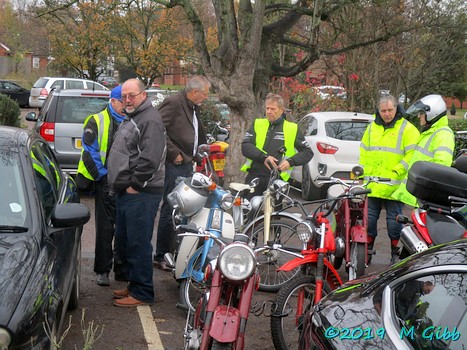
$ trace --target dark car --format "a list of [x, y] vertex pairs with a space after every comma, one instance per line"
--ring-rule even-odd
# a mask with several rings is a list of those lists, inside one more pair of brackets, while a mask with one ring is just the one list
[[37, 132], [47, 141], [54, 152], [63, 170], [68, 173], [72, 174], [76, 174], [82, 150], [82, 145], [83, 125], [85, 120], [89, 115], [98, 113], [107, 107], [110, 96], [110, 91], [104, 90], [98, 90], [94, 91], [78, 89], [55, 89], [49, 94], [38, 114], [35, 112], [31, 112], [26, 115], [26, 121], [35, 121], [34, 130]]
[[381, 274], [358, 280], [354, 280], [326, 296], [307, 314], [302, 339], [302, 349], [309, 349], [315, 346], [322, 349], [432, 349], [465, 349], [467, 345], [467, 238], [459, 241], [437, 246], [408, 258], [393, 266]]
[[14, 82], [6, 80], [0, 80], [0, 94], [4, 94], [12, 99], [17, 102], [20, 107], [28, 107], [29, 104], [30, 90], [23, 87]]
[[[71, 177], [62, 172], [54, 155], [46, 142], [35, 132], [17, 128], [1, 126], [0, 131], [0, 199], [0, 349], [40, 349], [51, 348], [49, 337], [58, 337], [66, 311], [77, 307], [79, 298], [81, 243], [80, 242], [83, 225], [89, 220], [90, 214], [89, 209], [81, 203], [76, 185]], [[50, 329], [48, 336], [44, 330], [45, 324]]]

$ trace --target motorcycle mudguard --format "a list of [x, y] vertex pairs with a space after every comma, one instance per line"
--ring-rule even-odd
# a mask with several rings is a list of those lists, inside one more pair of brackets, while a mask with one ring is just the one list
[[358, 225], [351, 228], [350, 234], [352, 242], [367, 243], [367, 233], [366, 229], [362, 226]]
[[216, 307], [213, 315], [212, 320], [211, 328], [209, 333], [211, 337], [222, 343], [227, 343], [236, 341], [238, 336], [240, 325], [241, 318], [239, 310], [235, 308], [224, 305], [220, 305]]
[[[316, 264], [318, 259], [318, 254], [316, 253], [314, 254], [308, 254], [303, 257], [305, 258], [295, 258], [285, 263], [277, 269], [279, 271], [290, 271], [304, 264]], [[344, 284], [339, 274], [332, 264], [326, 259], [324, 259], [324, 264], [327, 269], [331, 272], [326, 279], [330, 285], [339, 285]]]

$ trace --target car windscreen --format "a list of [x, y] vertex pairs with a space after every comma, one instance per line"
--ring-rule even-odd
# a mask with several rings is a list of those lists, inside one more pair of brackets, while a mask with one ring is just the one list
[[326, 135], [329, 137], [334, 138], [339, 140], [350, 141], [360, 141], [367, 127], [369, 122], [365, 120], [360, 120], [356, 121], [329, 121], [325, 123]]
[[70, 96], [63, 96], [59, 98], [55, 123], [83, 123], [87, 117], [92, 114], [95, 114], [105, 109], [109, 101], [108, 97]]
[[18, 227], [25, 226], [27, 211], [25, 186], [23, 185], [19, 157], [18, 153], [8, 150], [0, 149], [0, 174], [3, 174], [0, 178], [0, 226], [5, 227]]

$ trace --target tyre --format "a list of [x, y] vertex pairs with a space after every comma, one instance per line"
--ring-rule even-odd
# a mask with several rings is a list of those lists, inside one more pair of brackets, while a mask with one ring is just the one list
[[[315, 276], [305, 275], [299, 275], [291, 280], [279, 290], [276, 298], [276, 302], [273, 306], [271, 312], [271, 332], [275, 349], [287, 350], [288, 349], [298, 349], [301, 332], [303, 328], [304, 318], [306, 314], [313, 306], [316, 286], [315, 281]], [[323, 289], [323, 296], [331, 291], [326, 282], [324, 282]]]
[[229, 350], [233, 349], [233, 343], [220, 343], [215, 340], [214, 339], [212, 345], [211, 350]]
[[179, 307], [185, 310], [191, 310], [191, 312], [195, 312], [195, 309], [198, 304], [204, 293], [209, 287], [205, 284], [196, 282], [195, 279], [187, 278], [182, 280], [180, 284], [179, 295], [180, 304]]
[[[300, 269], [299, 267], [291, 271], [277, 271], [277, 269], [292, 258], [292, 255], [274, 250], [260, 252], [257, 257], [259, 265], [258, 267], [260, 276], [260, 281], [259, 290], [267, 292], [277, 292], [280, 288], [284, 284], [299, 273]], [[285, 247], [294, 248], [301, 248], [302, 245], [296, 233], [296, 226], [300, 220], [298, 217], [296, 222], [289, 218], [286, 218], [279, 215], [271, 216], [270, 234], [270, 238], [274, 243], [281, 244]], [[250, 238], [255, 247], [263, 245], [264, 235], [264, 220], [255, 225], [253, 228]]]
[[316, 187], [313, 182], [310, 175], [308, 166], [302, 166], [302, 182], [301, 184], [302, 198], [309, 201], [318, 199], [325, 198], [326, 192], [326, 186], [324, 185], [320, 188]]
[[80, 242], [77, 251], [76, 264], [77, 264], [74, 277], [73, 278], [73, 285], [72, 289], [67, 308], [69, 310], [73, 310], [77, 309], [79, 305], [80, 289], [80, 283], [81, 277], [80, 279], [81, 271], [81, 244]]
[[350, 260], [350, 264], [348, 274], [349, 272], [349, 281], [360, 277], [365, 274], [365, 244], [360, 242], [353, 242], [351, 245]]

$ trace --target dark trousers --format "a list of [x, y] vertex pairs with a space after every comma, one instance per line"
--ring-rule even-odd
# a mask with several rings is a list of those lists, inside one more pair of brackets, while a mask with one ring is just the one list
[[166, 163], [163, 202], [161, 208], [159, 221], [158, 225], [156, 247], [156, 252], [154, 256], [154, 260], [159, 261], [164, 261], [164, 254], [170, 252], [171, 243], [175, 236], [172, 220], [172, 211], [173, 209], [167, 201], [167, 195], [174, 190], [176, 177], [190, 177], [193, 173], [193, 164], [191, 162], [178, 165], [171, 163]]
[[130, 295], [140, 301], [151, 303], [154, 302], [154, 295], [153, 274], [152, 257], [153, 249], [151, 241], [153, 235], [154, 223], [162, 194], [154, 194], [142, 192], [135, 194], [129, 194], [125, 192], [116, 196], [116, 229], [115, 236], [116, 246], [124, 266], [127, 266], [128, 288]]
[[112, 261], [115, 274], [124, 276], [121, 261], [116, 250], [113, 247], [116, 218], [115, 200], [109, 195], [109, 189], [107, 179], [105, 176], [103, 179], [97, 182], [95, 187], [96, 191], [95, 196], [95, 225], [96, 231], [95, 248], [94, 271], [99, 274], [104, 273], [109, 273], [112, 269]]
[[397, 222], [396, 219], [397, 215], [402, 215], [403, 203], [398, 201], [392, 200], [383, 199], [374, 197], [368, 197], [368, 236], [375, 238], [377, 235], [377, 224], [382, 208], [384, 207], [386, 211], [386, 219], [388, 235], [391, 240], [399, 240], [402, 228], [402, 224]]

